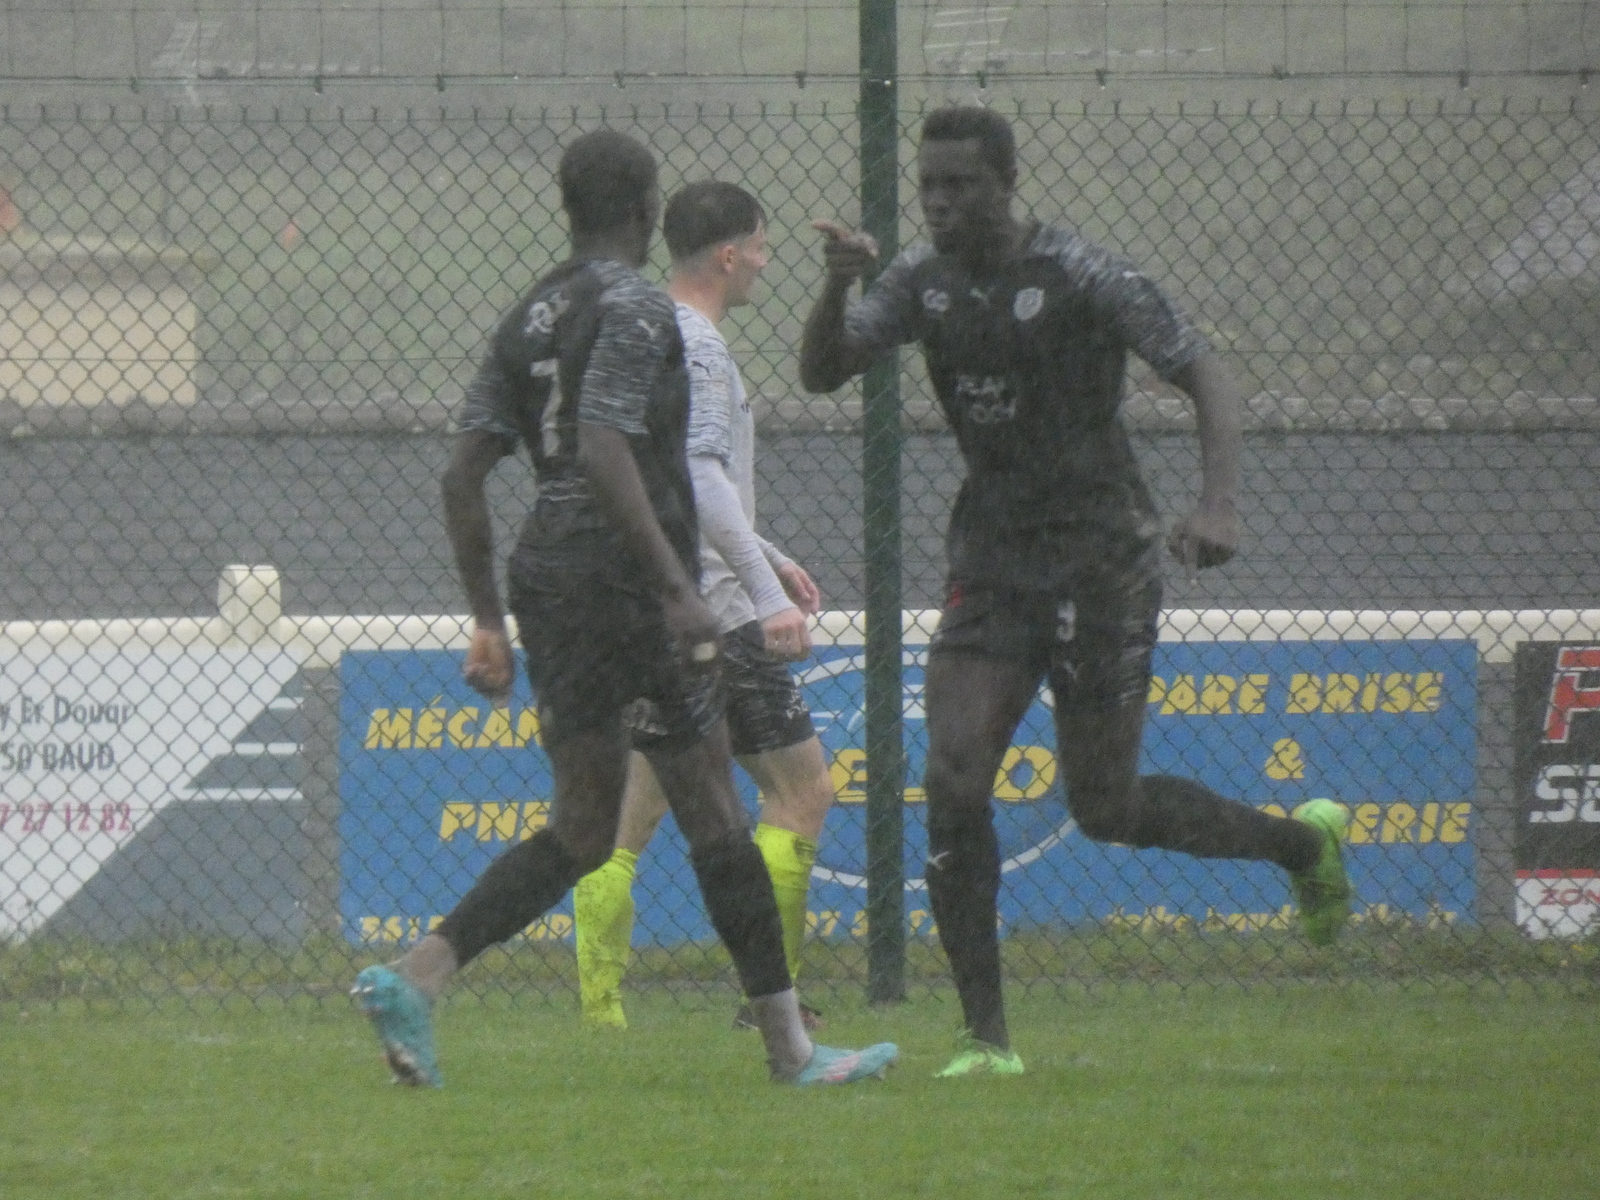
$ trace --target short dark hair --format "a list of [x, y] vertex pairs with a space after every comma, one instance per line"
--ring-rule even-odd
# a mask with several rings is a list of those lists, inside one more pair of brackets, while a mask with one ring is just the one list
[[923, 123], [921, 139], [948, 141], [977, 139], [982, 159], [1006, 179], [1013, 178], [1016, 168], [1016, 143], [1010, 123], [994, 110], [977, 106], [949, 106], [929, 113]]
[[574, 234], [603, 232], [624, 226], [642, 209], [658, 179], [657, 164], [649, 149], [633, 138], [608, 128], [582, 135], [565, 148], [560, 160], [558, 176], [563, 206]]
[[674, 262], [687, 259], [710, 247], [754, 234], [765, 220], [763, 209], [754, 196], [732, 183], [714, 180], [705, 180], [688, 184], [673, 195], [666, 205], [663, 223], [664, 237]]

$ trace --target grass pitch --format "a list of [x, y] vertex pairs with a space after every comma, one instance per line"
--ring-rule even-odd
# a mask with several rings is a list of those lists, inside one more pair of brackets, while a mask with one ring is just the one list
[[947, 997], [876, 1011], [845, 1000], [830, 1005], [827, 1039], [842, 1045], [893, 1037], [904, 1056], [887, 1083], [799, 1092], [765, 1083], [758, 1038], [727, 1029], [731, 1005], [719, 997], [633, 996], [626, 1035], [583, 1034], [567, 1006], [459, 1001], [441, 1007], [439, 1029], [446, 1090], [425, 1093], [389, 1087], [364, 1021], [337, 1006], [118, 1014], [10, 1009], [0, 1025], [0, 1190], [9, 1200], [237, 1197], [518, 1197], [1035, 1197], [1410, 1197], [1487, 1198], [1600, 1193], [1593, 1115], [1600, 1110], [1600, 1014], [1590, 998], [1461, 993], [1432, 997], [1320, 988], [1167, 994], [1130, 986], [1075, 999], [1016, 996], [1013, 1037], [1029, 1068], [1021, 1079], [934, 1082], [958, 1011]]

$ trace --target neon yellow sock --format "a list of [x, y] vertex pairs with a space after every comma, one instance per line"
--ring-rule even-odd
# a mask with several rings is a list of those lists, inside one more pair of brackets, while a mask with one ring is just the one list
[[802, 944], [806, 926], [806, 908], [812, 867], [818, 851], [818, 844], [813, 839], [762, 822], [755, 827], [754, 840], [767, 866], [772, 882], [783, 931], [784, 950], [791, 977], [797, 975]]
[[574, 889], [576, 949], [580, 981], [581, 1016], [585, 1024], [596, 1027], [627, 1028], [621, 1000], [620, 984], [628, 962], [635, 911], [631, 889], [639, 855], [619, 847], [604, 865], [580, 879]]

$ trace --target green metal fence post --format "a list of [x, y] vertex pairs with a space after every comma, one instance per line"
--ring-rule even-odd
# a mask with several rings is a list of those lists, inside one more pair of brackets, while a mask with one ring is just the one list
[[[891, 354], [868, 370], [863, 385], [863, 434], [866, 652], [865, 684], [868, 957], [868, 1000], [877, 1004], [905, 998], [905, 963], [903, 837], [904, 750], [902, 741], [900, 484], [901, 454], [898, 357]], [[895, 0], [860, 0], [860, 68], [861, 201], [863, 225], [880, 243], [880, 268], [896, 253], [899, 214], [898, 177], [897, 33]]]

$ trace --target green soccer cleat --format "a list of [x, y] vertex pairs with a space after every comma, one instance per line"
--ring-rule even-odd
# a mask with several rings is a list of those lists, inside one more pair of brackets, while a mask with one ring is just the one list
[[617, 989], [585, 989], [580, 986], [581, 998], [581, 1024], [588, 1031], [625, 1031], [628, 1026], [622, 1002], [621, 992]]
[[885, 1079], [889, 1067], [899, 1058], [896, 1044], [887, 1042], [872, 1045], [858, 1051], [844, 1050], [816, 1045], [808, 1062], [788, 1081], [797, 1086], [804, 1086], [853, 1083], [870, 1078]]
[[389, 967], [371, 965], [359, 974], [351, 991], [363, 1013], [368, 1017], [381, 1043], [395, 1083], [415, 1087], [442, 1088], [442, 1077], [436, 1062], [431, 1019], [431, 1003], [426, 995], [412, 983]]
[[622, 1032], [627, 1030], [628, 1025], [625, 1013], [620, 1003], [586, 1006], [581, 1011], [581, 1024], [584, 1029], [591, 1032]]
[[935, 1074], [934, 1078], [961, 1078], [984, 1075], [1015, 1076], [1025, 1074], [1024, 1064], [1017, 1054], [963, 1034], [958, 1040], [958, 1052], [949, 1064]]
[[1291, 880], [1300, 908], [1300, 915], [1308, 940], [1319, 946], [1331, 945], [1350, 916], [1352, 890], [1342, 857], [1341, 845], [1345, 839], [1348, 826], [1348, 812], [1344, 806], [1330, 799], [1313, 799], [1299, 805], [1291, 812], [1291, 818], [1313, 827], [1323, 835], [1323, 848], [1318, 862], [1308, 871], [1291, 874]]

